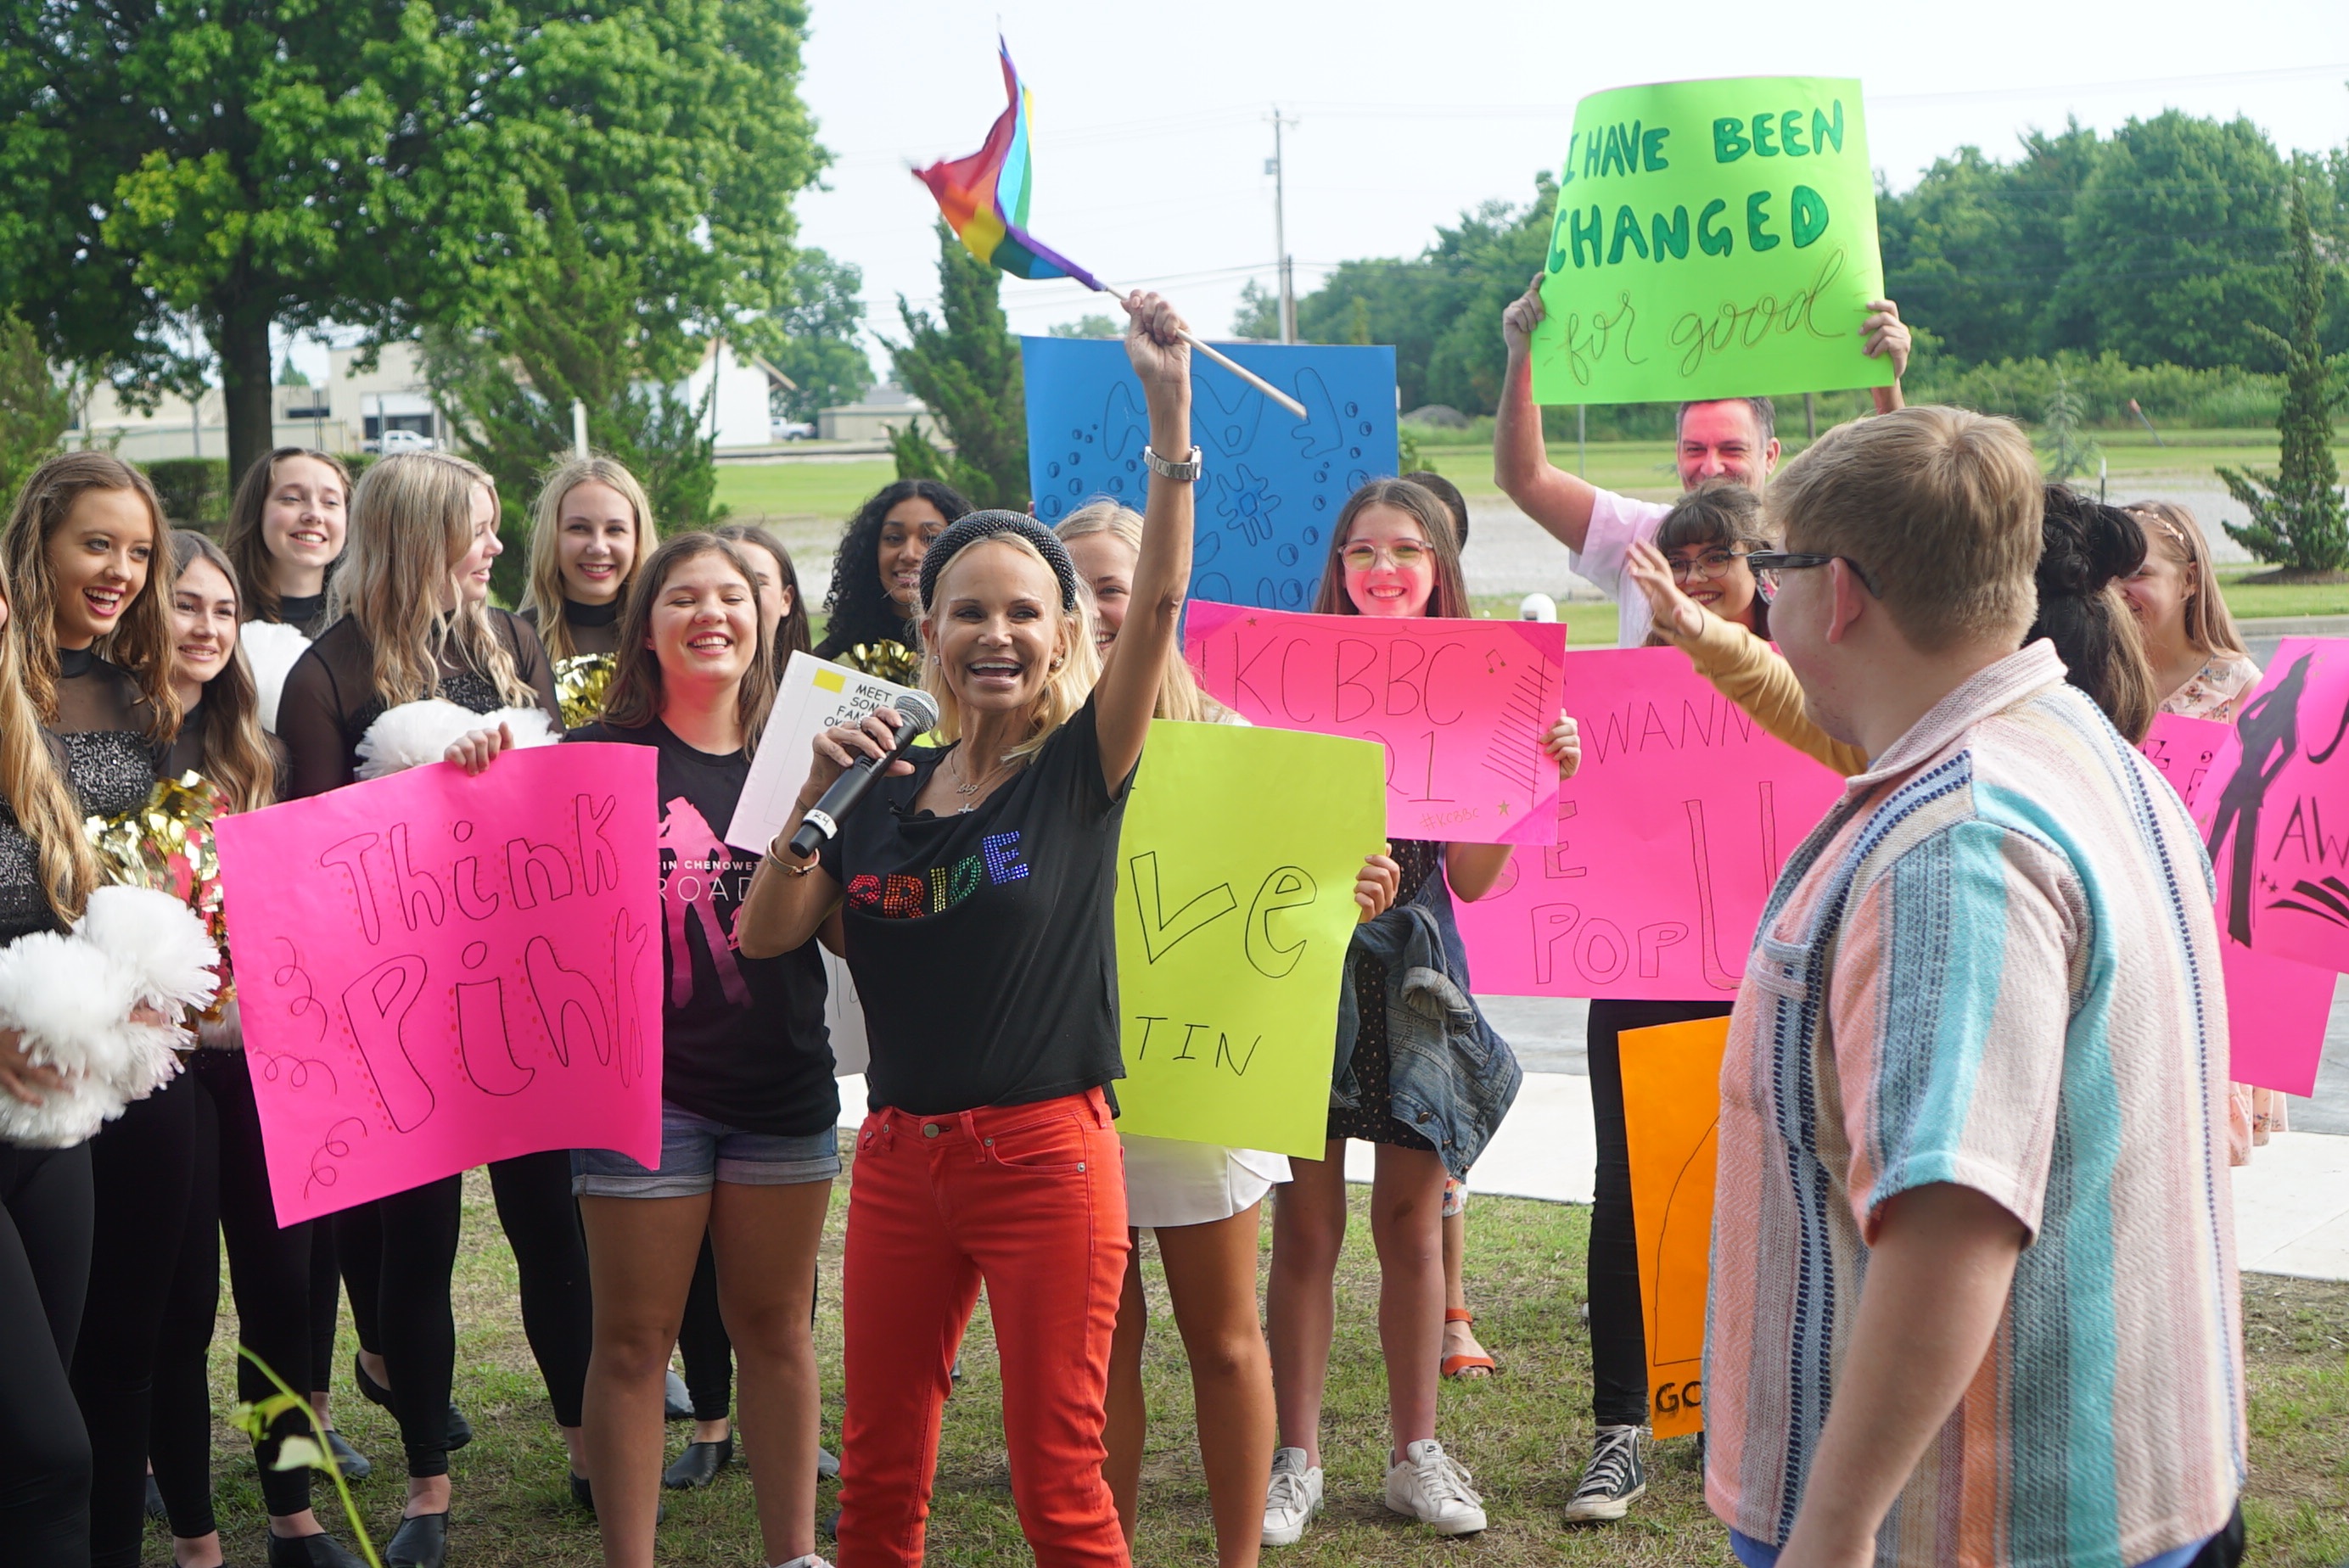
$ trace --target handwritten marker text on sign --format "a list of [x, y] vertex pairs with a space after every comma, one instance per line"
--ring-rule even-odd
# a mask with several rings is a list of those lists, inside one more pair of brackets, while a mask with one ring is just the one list
[[1371, 740], [1385, 748], [1389, 831], [1392, 837], [1471, 842], [1554, 842], [1557, 772], [1540, 742], [1557, 717], [1566, 627], [1557, 623], [1298, 614], [1195, 601], [1190, 607], [1185, 652], [1205, 690], [1256, 724]]

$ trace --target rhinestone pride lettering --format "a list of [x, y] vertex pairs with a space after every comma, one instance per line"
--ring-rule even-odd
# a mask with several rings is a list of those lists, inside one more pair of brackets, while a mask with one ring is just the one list
[[1001, 885], [1027, 878], [1031, 869], [1021, 857], [1019, 830], [984, 837], [979, 851], [949, 865], [932, 868], [925, 873], [893, 873], [884, 877], [864, 872], [852, 878], [847, 892], [848, 903], [880, 917], [910, 919], [940, 913], [964, 901], [985, 885]]

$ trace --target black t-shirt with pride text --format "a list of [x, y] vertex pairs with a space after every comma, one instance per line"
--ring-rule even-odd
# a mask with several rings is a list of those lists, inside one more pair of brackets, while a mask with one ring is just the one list
[[822, 851], [823, 868], [843, 887], [846, 954], [864, 1010], [872, 1057], [866, 1076], [870, 1105], [924, 1116], [1031, 1103], [1084, 1091], [1123, 1077], [1118, 1022], [1113, 904], [1118, 840], [1131, 777], [1112, 794], [1102, 778], [1093, 703], [1090, 701], [1044, 743], [1028, 765], [970, 811], [937, 816], [912, 805], [932, 773], [956, 748], [915, 749], [913, 775], [878, 780]]
[[747, 1131], [777, 1136], [805, 1136], [835, 1124], [840, 1106], [825, 1017], [826, 979], [815, 940], [775, 958], [747, 959], [735, 949], [734, 924], [760, 857], [724, 844], [718, 826], [730, 821], [750, 763], [744, 751], [716, 755], [692, 748], [657, 720], [636, 729], [598, 723], [570, 731], [564, 740], [646, 745], [657, 748], [664, 964], [662, 1097], [690, 1113]]

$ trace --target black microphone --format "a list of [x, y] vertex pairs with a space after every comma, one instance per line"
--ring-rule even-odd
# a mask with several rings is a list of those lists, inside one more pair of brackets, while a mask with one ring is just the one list
[[887, 765], [903, 758], [917, 738], [936, 726], [939, 717], [935, 702], [923, 692], [910, 691], [895, 697], [889, 705], [898, 712], [902, 721], [895, 738], [895, 748], [886, 758], [858, 758], [828, 788], [816, 806], [809, 810], [789, 843], [793, 853], [803, 860], [814, 855], [823, 842], [838, 835], [838, 820], [855, 806]]

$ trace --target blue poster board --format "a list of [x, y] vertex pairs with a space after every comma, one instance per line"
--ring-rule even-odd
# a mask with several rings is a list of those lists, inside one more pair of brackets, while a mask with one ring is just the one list
[[[1309, 610], [1322, 572], [1330, 528], [1352, 491], [1370, 480], [1397, 473], [1394, 352], [1391, 346], [1217, 345], [1220, 349], [1305, 404], [1310, 417], [1302, 422], [1218, 366], [1195, 355], [1193, 429], [1206, 465], [1198, 484], [1193, 597], [1270, 608]], [[1037, 517], [1050, 526], [1096, 495], [1141, 510], [1149, 476], [1140, 456], [1149, 433], [1142, 391], [1120, 341], [1022, 337], [1030, 482]]]

